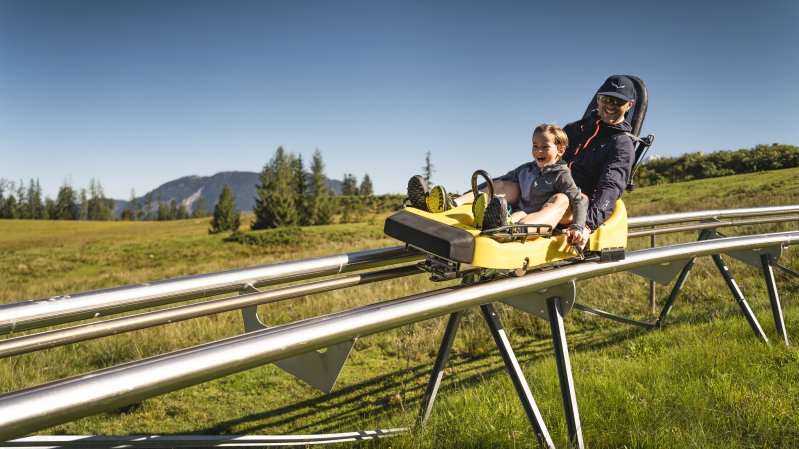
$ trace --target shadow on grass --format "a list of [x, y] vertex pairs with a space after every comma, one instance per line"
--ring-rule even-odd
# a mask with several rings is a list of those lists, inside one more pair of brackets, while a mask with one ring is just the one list
[[[416, 412], [420, 410], [423, 396], [433, 367], [431, 363], [422, 363], [386, 374], [343, 388], [332, 393], [222, 422], [197, 433], [202, 434], [250, 434], [269, 433], [271, 428], [288, 428], [291, 433], [325, 433], [346, 431], [345, 426], [361, 421], [366, 417], [372, 422], [396, 414], [398, 409]], [[450, 358], [438, 393], [440, 397], [455, 389], [469, 389], [497, 375], [507, 375], [497, 349], [476, 355], [453, 354]], [[590, 332], [574, 332], [569, 335], [569, 347], [576, 352], [610, 346], [640, 335], [647, 330], [626, 328], [610, 334], [606, 332], [602, 335]], [[554, 357], [551, 339], [528, 339], [514, 342], [514, 354], [523, 365]], [[397, 428], [414, 423], [396, 423]], [[545, 380], [557, 384], [558, 378]]]

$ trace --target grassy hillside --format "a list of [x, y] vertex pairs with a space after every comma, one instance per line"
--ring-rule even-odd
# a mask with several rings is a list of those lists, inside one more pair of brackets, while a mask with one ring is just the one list
[[[795, 447], [799, 445], [799, 351], [779, 344], [764, 345], [756, 340], [711, 262], [699, 260], [674, 309], [667, 329], [647, 332], [573, 311], [566, 322], [585, 441], [588, 447]], [[48, 429], [47, 433], [106, 434], [175, 433], [279, 434], [332, 432], [412, 426], [445, 323], [445, 317], [360, 339], [332, 394], [324, 395], [270, 365]], [[240, 244], [207, 234], [208, 220], [147, 223], [92, 223], [0, 220], [0, 303], [282, 261], [398, 245], [382, 235], [382, 216], [368, 222], [301, 229], [301, 240], [269, 238], [270, 246]], [[478, 311], [469, 311], [465, 318], [430, 422], [410, 435], [362, 445], [399, 448], [474, 447], [531, 447], [533, 434]], [[229, 313], [0, 360], [0, 393], [240, 333], [240, 313]], [[799, 168], [637, 189], [624, 197], [631, 215], [649, 215], [677, 211], [799, 204]], [[497, 306], [556, 446], [567, 447], [565, 424], [547, 322]], [[419, 276], [260, 307], [266, 321], [275, 324], [441, 287]], [[652, 319], [647, 306], [648, 282], [633, 275], [622, 273], [577, 284], [579, 301], [643, 319]], [[760, 271], [734, 261], [729, 261], [731, 270], [772, 342], [777, 340]], [[796, 281], [777, 274], [789, 336], [799, 331]], [[796, 229], [796, 223], [724, 230], [729, 234]], [[795, 247], [787, 251], [780, 262], [799, 271]], [[695, 240], [695, 233], [659, 238], [659, 244]], [[661, 305], [669, 290], [661, 287], [658, 291]], [[648, 241], [630, 242], [631, 247], [647, 246]]]

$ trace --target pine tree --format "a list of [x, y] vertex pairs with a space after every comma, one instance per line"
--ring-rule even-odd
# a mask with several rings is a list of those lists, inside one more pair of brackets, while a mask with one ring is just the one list
[[120, 219], [124, 221], [134, 221], [139, 219], [136, 211], [140, 208], [135, 196], [135, 190], [132, 188], [131, 193], [130, 200], [122, 212]]
[[28, 187], [27, 196], [28, 218], [33, 219], [45, 219], [45, 211], [42, 196], [41, 187], [38, 180], [35, 181], [31, 179]]
[[113, 220], [113, 210], [114, 200], [105, 198], [102, 186], [99, 179], [95, 180], [93, 177], [90, 182], [90, 197], [87, 202], [87, 219], [89, 220], [106, 221]]
[[194, 209], [191, 214], [191, 218], [203, 218], [209, 215], [207, 208], [207, 200], [205, 196], [201, 196], [198, 200], [196, 205]]
[[331, 192], [327, 185], [327, 179], [324, 172], [324, 166], [321, 153], [318, 149], [314, 153], [311, 165], [311, 196], [308, 208], [308, 214], [311, 218], [311, 223], [317, 225], [331, 224], [334, 212], [334, 204], [331, 198]]
[[180, 220], [186, 219], [189, 218], [189, 213], [185, 203], [182, 201], [177, 204], [177, 207], [175, 213], [175, 219]]
[[6, 181], [7, 180], [0, 178], [0, 219], [7, 218], [9, 218], [5, 216], [5, 197]]
[[231, 187], [226, 183], [222, 190], [214, 208], [213, 217], [210, 224], [209, 233], [214, 234], [225, 231], [236, 231], [240, 225], [240, 213], [237, 208]]
[[55, 201], [48, 197], [45, 198], [45, 203], [44, 207], [45, 211], [45, 219], [54, 219], [55, 215]]
[[281, 145], [277, 150], [269, 164], [265, 165], [260, 175], [260, 184], [257, 188], [257, 194], [255, 211], [255, 220], [251, 224], [251, 229], [265, 229], [296, 225], [298, 221], [298, 214], [296, 208], [296, 192], [295, 187], [292, 183], [292, 156], [286, 154]]
[[364, 196], [373, 196], [373, 188], [371, 180], [368, 174], [365, 174], [360, 186], [358, 190], [359, 195]]
[[[12, 219], [17, 217], [17, 202], [14, 195], [15, 185], [13, 181], [7, 181], [3, 179], [0, 179], [0, 218]], [[2, 199], [4, 191], [9, 191], [8, 195], [4, 200]]]
[[342, 193], [343, 196], [352, 196], [358, 194], [357, 182], [357, 178], [349, 173], [345, 174], [343, 178]]
[[88, 220], [88, 208], [89, 210], [87, 194], [85, 189], [81, 189], [80, 194], [79, 212], [78, 219], [81, 220]]
[[144, 220], [149, 221], [153, 219], [153, 203], [152, 192], [148, 192], [145, 197], [145, 201]]
[[28, 206], [27, 199], [27, 193], [24, 186], [22, 179], [20, 179], [19, 185], [17, 188], [15, 217], [21, 219], [26, 219], [30, 218], [30, 210]]
[[5, 203], [5, 210], [3, 214], [4, 218], [14, 219], [19, 218], [18, 213], [17, 201], [14, 195], [10, 194]]
[[425, 158], [425, 164], [422, 169], [423, 176], [425, 180], [429, 183], [431, 183], [433, 173], [435, 172], [434, 166], [431, 161], [431, 151], [427, 151]]
[[60, 187], [54, 206], [54, 214], [49, 218], [59, 220], [78, 220], [80, 217], [80, 207], [77, 202], [77, 198], [75, 190], [70, 186], [66, 184]]
[[302, 226], [307, 226], [313, 224], [313, 217], [309, 210], [310, 199], [305, 173], [303, 160], [301, 154], [294, 159], [293, 174], [293, 180], [295, 187], [295, 206], [298, 216], [298, 224]]
[[164, 201], [160, 193], [159, 193], [157, 197], [157, 202], [156, 217], [155, 216], [156, 221], [165, 221], [170, 220], [170, 207], [169, 203]]

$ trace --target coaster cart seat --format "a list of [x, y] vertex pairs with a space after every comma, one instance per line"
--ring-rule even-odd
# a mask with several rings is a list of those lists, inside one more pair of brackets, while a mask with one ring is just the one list
[[[471, 202], [440, 213], [432, 213], [411, 207], [406, 207], [387, 218], [384, 227], [384, 233], [428, 254], [428, 258], [420, 264], [421, 268], [431, 273], [434, 280], [446, 280], [460, 277], [466, 272], [476, 272], [479, 280], [488, 279], [507, 274], [521, 275], [529, 269], [561, 263], [569, 263], [580, 259], [584, 256], [568, 244], [565, 235], [550, 235], [549, 226], [533, 225], [532, 230], [519, 225], [509, 225], [509, 234], [493, 235], [474, 227], [474, 220]], [[619, 198], [611, 216], [591, 234], [585, 250], [589, 257], [598, 256], [602, 262], [623, 259], [627, 236], [627, 216], [625, 204]], [[626, 118], [632, 121], [633, 138], [637, 145], [635, 168], [653, 139], [651, 135], [643, 139], [637, 137], [646, 112], [647, 104], [646, 88], [640, 79], [627, 76], [635, 81], [637, 98]], [[473, 191], [477, 191], [476, 176], [481, 174], [488, 179], [489, 195], [493, 193], [492, 184], [485, 173], [478, 170], [472, 178]], [[596, 109], [596, 94], [585, 115]]]

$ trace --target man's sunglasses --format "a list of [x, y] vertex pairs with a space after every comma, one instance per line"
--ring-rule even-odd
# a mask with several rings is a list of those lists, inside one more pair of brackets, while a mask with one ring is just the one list
[[599, 102], [607, 104], [612, 102], [615, 105], [620, 107], [624, 105], [629, 102], [616, 97], [609, 96], [599, 95], [598, 94], [597, 98]]

